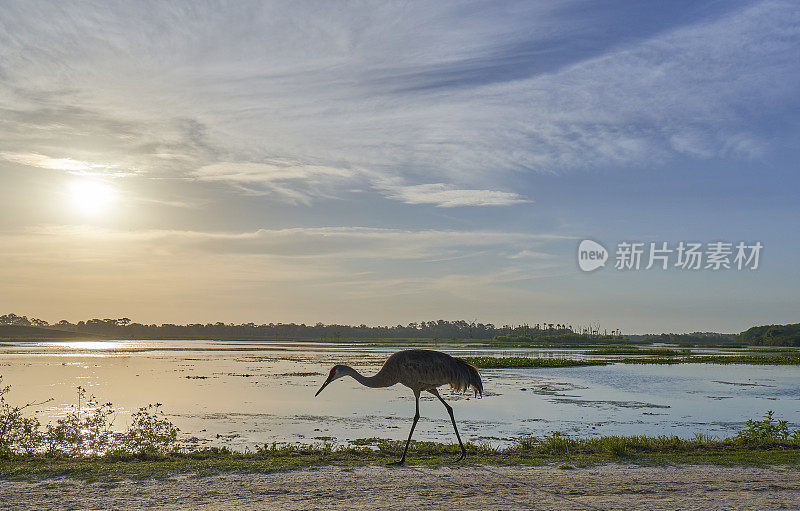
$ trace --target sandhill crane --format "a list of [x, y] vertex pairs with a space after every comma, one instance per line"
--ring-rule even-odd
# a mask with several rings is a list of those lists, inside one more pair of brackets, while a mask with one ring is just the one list
[[392, 464], [402, 465], [405, 461], [412, 435], [419, 418], [419, 399], [422, 391], [426, 391], [437, 397], [445, 407], [451, 419], [461, 450], [461, 455], [457, 461], [464, 459], [466, 452], [458, 431], [451, 406], [440, 396], [437, 387], [448, 383], [453, 391], [460, 392], [471, 388], [476, 396], [484, 391], [478, 369], [468, 362], [437, 351], [416, 349], [400, 351], [390, 356], [378, 373], [370, 377], [365, 377], [349, 366], [336, 364], [331, 370], [327, 379], [316, 393], [315, 397], [332, 381], [345, 376], [350, 376], [363, 385], [373, 388], [388, 387], [400, 383], [408, 387], [413, 391], [416, 402], [416, 411], [401, 460]]

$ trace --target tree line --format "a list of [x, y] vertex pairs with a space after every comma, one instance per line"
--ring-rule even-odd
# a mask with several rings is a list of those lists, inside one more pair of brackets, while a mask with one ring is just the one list
[[312, 339], [329, 340], [358, 339], [462, 339], [522, 341], [542, 338], [567, 342], [596, 338], [614, 340], [636, 339], [642, 341], [689, 345], [738, 344], [772, 346], [800, 346], [800, 324], [756, 326], [738, 334], [699, 332], [688, 334], [661, 333], [623, 337], [619, 329], [601, 329], [599, 323], [590, 323], [584, 326], [561, 323], [543, 323], [495, 326], [494, 324], [460, 320], [454, 321], [441, 320], [413, 322], [406, 325], [380, 326], [329, 324], [317, 323], [313, 325], [290, 323], [255, 324], [251, 322], [240, 324], [218, 322], [181, 325], [166, 323], [160, 325], [137, 323], [126, 317], [84, 320], [73, 323], [64, 319], [54, 323], [40, 319], [9, 313], [0, 316], [0, 326], [35, 327], [59, 331], [125, 339]]
[[[545, 323], [495, 326], [494, 324], [460, 320], [452, 321], [442, 320], [413, 322], [406, 325], [380, 326], [329, 324], [317, 323], [313, 325], [290, 323], [278, 323], [260, 324], [251, 323], [237, 324], [220, 322], [203, 324], [199, 323], [180, 325], [167, 323], [158, 325], [137, 323], [126, 317], [118, 318], [92, 319], [75, 323], [63, 320], [51, 324], [44, 320], [22, 316], [11, 313], [0, 316], [0, 325], [26, 326], [52, 329], [69, 332], [127, 339], [315, 339], [332, 340], [365, 338], [378, 339], [407, 338], [474, 339], [485, 340], [503, 336], [507, 338], [534, 338], [543, 336], [554, 337], [569, 334], [597, 336], [608, 334], [607, 329], [601, 332], [598, 324], [578, 328], [562, 323]], [[619, 335], [619, 329], [614, 329], [612, 333]]]
[[796, 324], [776, 325], [771, 325], [752, 327], [740, 334], [741, 340], [747, 344], [752, 345], [777, 346], [800, 346], [800, 323]]

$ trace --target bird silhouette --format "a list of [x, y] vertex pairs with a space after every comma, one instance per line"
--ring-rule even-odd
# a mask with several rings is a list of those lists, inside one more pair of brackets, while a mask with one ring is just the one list
[[363, 385], [373, 388], [388, 387], [399, 383], [413, 390], [416, 402], [416, 410], [406, 445], [401, 459], [393, 464], [400, 465], [404, 464], [411, 439], [416, 425], [419, 419], [419, 399], [422, 391], [429, 392], [438, 398], [445, 407], [451, 419], [461, 450], [461, 456], [455, 461], [462, 461], [467, 454], [457, 428], [452, 408], [440, 395], [436, 387], [447, 384], [456, 392], [462, 392], [471, 388], [476, 396], [483, 393], [483, 385], [477, 368], [468, 362], [438, 351], [413, 349], [401, 351], [393, 354], [387, 359], [379, 372], [372, 377], [365, 377], [347, 365], [337, 365], [333, 366], [327, 379], [316, 393], [315, 398], [332, 381], [345, 376], [350, 376]]

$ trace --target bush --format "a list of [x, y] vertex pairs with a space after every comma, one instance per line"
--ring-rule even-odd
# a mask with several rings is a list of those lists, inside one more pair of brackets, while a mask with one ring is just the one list
[[48, 424], [44, 436], [45, 451], [50, 454], [89, 455], [103, 455], [115, 446], [116, 435], [112, 429], [115, 410], [111, 403], [100, 404], [93, 395], [87, 401], [85, 389], [79, 386], [77, 389], [78, 403], [67, 416], [57, 420], [55, 425]]
[[164, 415], [159, 409], [162, 405], [158, 403], [142, 407], [132, 416], [132, 423], [128, 430], [120, 436], [120, 443], [123, 450], [128, 453], [143, 455], [150, 455], [162, 453], [170, 450], [176, 444], [179, 431]]
[[109, 453], [138, 456], [163, 454], [177, 449], [179, 429], [168, 420], [160, 410], [161, 404], [149, 405], [140, 409], [132, 415], [132, 423], [126, 431], [116, 433], [112, 428], [116, 412], [112, 403], [101, 403], [93, 396], [87, 399], [85, 389], [77, 387], [77, 403], [69, 414], [56, 420], [54, 424], [47, 424], [43, 431], [38, 418], [24, 416], [23, 411], [35, 404], [31, 403], [21, 406], [11, 406], [5, 398], [11, 386], [2, 386], [2, 376], [0, 376], [0, 458], [20, 453], [44, 453], [49, 455], [86, 456], [102, 456]]
[[788, 427], [788, 420], [775, 420], [773, 416], [773, 411], [769, 410], [764, 416], [763, 420], [748, 420], [746, 429], [739, 431], [734, 438], [735, 441], [744, 442], [755, 442], [762, 443], [783, 442], [792, 440], [796, 441], [800, 441], [800, 430], [791, 431]]
[[10, 390], [10, 386], [2, 384], [2, 377], [0, 374], [0, 457], [7, 456], [15, 452], [20, 452], [30, 453], [35, 451], [41, 442], [40, 423], [36, 418], [31, 418], [23, 416], [23, 410], [31, 405], [12, 407], [6, 400], [6, 395]]

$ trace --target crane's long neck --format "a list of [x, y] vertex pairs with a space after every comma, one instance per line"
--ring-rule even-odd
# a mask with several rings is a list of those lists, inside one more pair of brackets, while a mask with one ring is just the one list
[[351, 376], [357, 381], [363, 385], [371, 388], [386, 387], [394, 385], [397, 381], [386, 371], [382, 369], [375, 375], [368, 377], [362, 375], [354, 369], [348, 366], [344, 366], [344, 373]]

